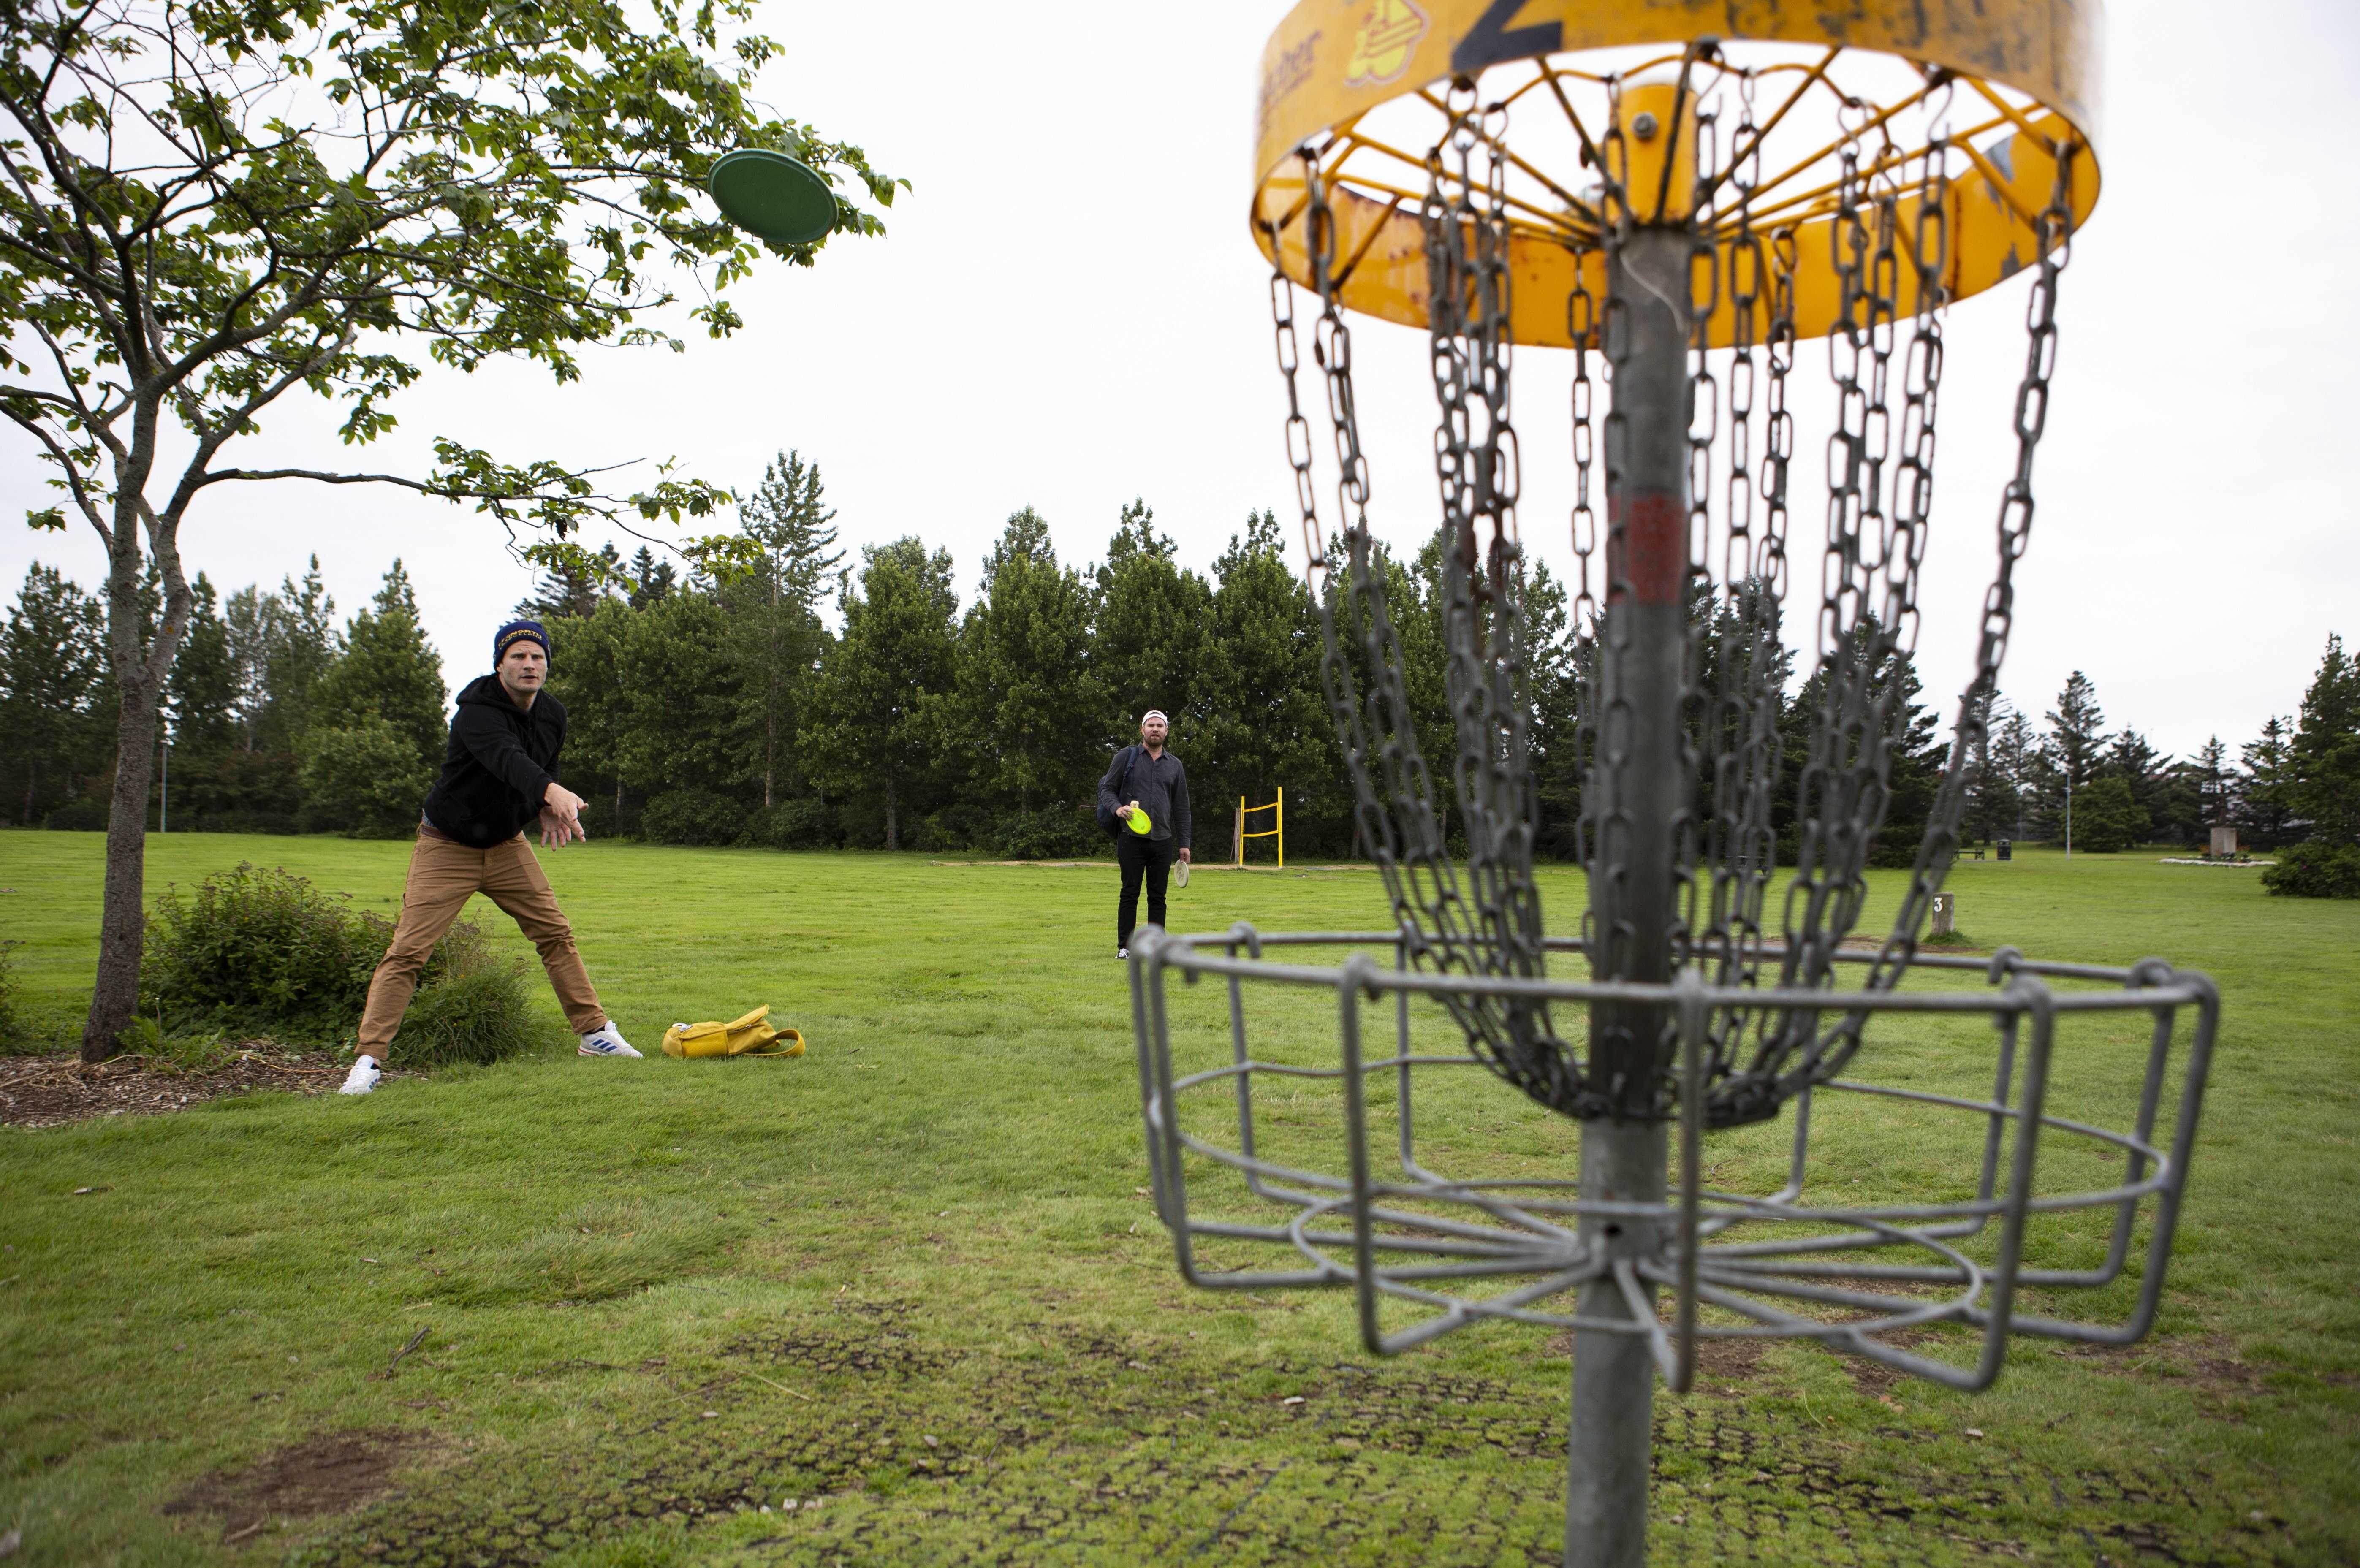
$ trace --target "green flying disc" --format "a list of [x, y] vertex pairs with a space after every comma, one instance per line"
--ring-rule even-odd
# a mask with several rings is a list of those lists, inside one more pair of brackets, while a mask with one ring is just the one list
[[1147, 813], [1142, 809], [1135, 808], [1127, 821], [1128, 825], [1132, 833], [1143, 836], [1152, 833], [1153, 825]]
[[781, 245], [802, 245], [820, 239], [832, 230], [836, 213], [835, 195], [826, 181], [810, 168], [787, 155], [768, 148], [738, 148], [716, 161], [708, 179], [708, 190], [722, 212], [736, 224], [758, 237]]

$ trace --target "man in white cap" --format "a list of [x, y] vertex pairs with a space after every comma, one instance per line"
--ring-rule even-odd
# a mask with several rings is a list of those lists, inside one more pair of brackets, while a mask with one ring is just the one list
[[[1166, 920], [1166, 883], [1176, 854], [1184, 884], [1191, 852], [1192, 821], [1185, 769], [1179, 759], [1164, 749], [1171, 724], [1163, 711], [1151, 709], [1140, 722], [1141, 743], [1118, 750], [1098, 790], [1098, 819], [1116, 833], [1121, 882], [1118, 918], [1118, 957], [1127, 959], [1130, 937], [1137, 923], [1138, 900], [1142, 880], [1148, 892], [1148, 922], [1162, 927]], [[1144, 833], [1136, 819], [1144, 817]]]

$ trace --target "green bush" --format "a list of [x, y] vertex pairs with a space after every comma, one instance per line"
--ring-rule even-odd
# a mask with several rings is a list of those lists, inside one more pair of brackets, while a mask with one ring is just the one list
[[201, 882], [186, 899], [171, 888], [157, 900], [148, 919], [142, 970], [143, 1010], [152, 1014], [158, 1002], [175, 1014], [191, 1010], [245, 1027], [332, 1034], [351, 1028], [366, 997], [369, 979], [391, 936], [383, 920], [369, 920], [290, 872], [245, 864]]
[[105, 804], [87, 800], [75, 800], [49, 811], [44, 820], [44, 826], [50, 831], [104, 832], [108, 825], [109, 811]]
[[416, 742], [393, 724], [372, 713], [355, 717], [341, 727], [313, 729], [305, 739], [301, 782], [307, 804], [321, 824], [356, 837], [398, 838], [413, 832], [419, 822], [421, 804], [434, 779], [434, 768], [420, 755]]
[[22, 1016], [21, 996], [14, 968], [13, 951], [22, 943], [13, 941], [0, 941], [0, 1054], [12, 1054], [31, 1050], [35, 1041]]
[[994, 822], [991, 833], [991, 847], [1005, 859], [1057, 859], [1086, 858], [1107, 853], [1109, 837], [1098, 827], [1094, 810], [1055, 807], [1032, 811], [1004, 813]]
[[2313, 842], [2296, 844], [2278, 852], [2276, 864], [2262, 869], [2261, 880], [2265, 888], [2273, 895], [2307, 898], [2360, 898], [2360, 847], [2329, 845]]
[[737, 801], [710, 790], [690, 788], [665, 792], [650, 800], [642, 813], [641, 833], [648, 841], [661, 844], [711, 847], [733, 845], [747, 842], [757, 815]]
[[820, 800], [806, 798], [783, 801], [770, 811], [764, 838], [772, 846], [782, 850], [831, 849], [841, 846], [843, 834], [836, 809]]
[[[357, 911], [291, 872], [243, 865], [203, 881], [184, 899], [175, 888], [158, 898], [148, 919], [142, 974], [142, 1012], [180, 1031], [204, 1021], [229, 1029], [317, 1040], [350, 1036], [394, 930], [382, 917]], [[398, 1065], [426, 1067], [496, 1061], [525, 1050], [536, 1037], [524, 964], [494, 953], [482, 929], [462, 920], [453, 925], [426, 964], [392, 1052]]]
[[391, 1051], [396, 1064], [404, 1067], [439, 1067], [466, 1063], [486, 1064], [521, 1053], [536, 1042], [544, 1027], [531, 1018], [527, 968], [521, 958], [497, 954], [480, 928], [464, 921], [453, 924], [429, 965], [433, 976], [421, 985], [404, 1017]]

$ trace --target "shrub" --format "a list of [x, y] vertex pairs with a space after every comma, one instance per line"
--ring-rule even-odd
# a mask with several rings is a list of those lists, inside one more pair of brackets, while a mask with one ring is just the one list
[[427, 981], [421, 985], [404, 1017], [391, 1051], [397, 1064], [406, 1067], [436, 1067], [468, 1063], [486, 1064], [519, 1054], [534, 1043], [542, 1028], [530, 1016], [526, 964], [519, 957], [496, 954], [480, 928], [464, 921], [455, 923], [438, 947]]
[[[168, 890], [149, 916], [142, 975], [142, 1012], [181, 1031], [200, 1019], [235, 1029], [324, 1039], [350, 1034], [395, 928], [380, 917], [355, 910], [292, 872], [243, 864], [199, 884], [188, 898]], [[398, 1064], [425, 1066], [495, 1061], [526, 1049], [535, 1038], [523, 963], [494, 953], [481, 928], [462, 920], [453, 925], [426, 964], [392, 1052]]]
[[2360, 898], [2360, 848], [2308, 842], [2279, 851], [2276, 865], [2263, 868], [2260, 878], [2266, 889], [2273, 895], [2309, 898]]
[[30, 1050], [33, 1044], [30, 1031], [24, 1022], [21, 1007], [21, 996], [14, 968], [13, 953], [21, 943], [15, 941], [0, 941], [0, 1054], [9, 1054]]
[[434, 781], [434, 768], [421, 756], [414, 739], [391, 723], [370, 713], [352, 718], [343, 727], [313, 729], [306, 738], [301, 779], [306, 800], [322, 823], [355, 837], [401, 838], [416, 828], [423, 799]]
[[295, 874], [243, 864], [200, 883], [187, 899], [172, 888], [158, 898], [148, 920], [142, 982], [146, 1011], [158, 1000], [175, 1012], [193, 1010], [256, 1028], [281, 1027], [328, 1034], [348, 1028], [360, 1010], [371, 975], [391, 935], [384, 922], [367, 920]]
[[44, 820], [44, 826], [50, 831], [103, 832], [108, 825], [109, 812], [105, 804], [87, 800], [75, 800], [50, 811]]
[[770, 814], [765, 836], [768, 843], [779, 849], [831, 849], [840, 846], [842, 834], [836, 810], [822, 800], [806, 798], [788, 800], [778, 805]]
[[690, 788], [667, 792], [650, 799], [642, 814], [641, 833], [651, 843], [682, 846], [727, 846], [746, 842], [756, 814], [738, 802], [711, 790]]
[[1052, 807], [1033, 811], [1003, 813], [992, 825], [991, 846], [1005, 859], [1086, 858], [1105, 853], [1108, 838], [1098, 826], [1094, 811], [1066, 807]]

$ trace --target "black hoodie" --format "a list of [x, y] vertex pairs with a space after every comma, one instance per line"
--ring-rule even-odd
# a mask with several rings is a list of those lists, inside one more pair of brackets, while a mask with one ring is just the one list
[[568, 731], [564, 707], [544, 691], [529, 710], [519, 708], [494, 674], [472, 681], [458, 696], [445, 760], [439, 779], [423, 803], [426, 822], [448, 836], [476, 848], [488, 848], [515, 836], [538, 818], [546, 788], [556, 779], [558, 757]]

